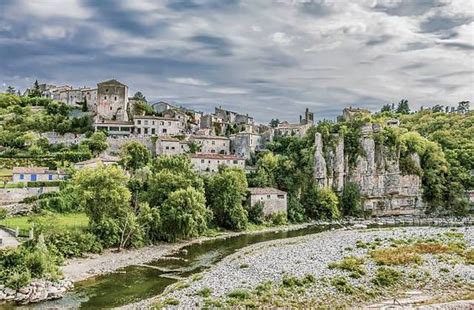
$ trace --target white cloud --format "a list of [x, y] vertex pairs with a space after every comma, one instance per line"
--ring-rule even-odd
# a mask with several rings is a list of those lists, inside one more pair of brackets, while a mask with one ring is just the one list
[[205, 86], [209, 85], [209, 83], [205, 81], [189, 77], [175, 77], [173, 78], [168, 78], [168, 81], [179, 84], [182, 84], [196, 86]]
[[276, 32], [271, 35], [271, 40], [276, 43], [284, 46], [289, 45], [291, 44], [294, 38], [294, 37], [291, 36], [283, 32]]
[[211, 88], [206, 90], [209, 92], [219, 94], [235, 95], [242, 94], [247, 94], [249, 91], [247, 89], [237, 88], [223, 87], [221, 88]]

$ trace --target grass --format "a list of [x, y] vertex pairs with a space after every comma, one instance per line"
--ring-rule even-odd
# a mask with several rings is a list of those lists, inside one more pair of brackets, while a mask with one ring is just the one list
[[402, 273], [394, 269], [389, 268], [385, 267], [381, 267], [377, 269], [375, 276], [372, 280], [372, 284], [373, 283], [378, 286], [385, 287], [392, 286], [396, 284], [401, 280], [402, 274]]
[[197, 295], [205, 298], [210, 297], [211, 293], [212, 295], [212, 290], [210, 288], [206, 287], [196, 292], [196, 296]]
[[240, 269], [249, 268], [249, 264], [244, 263], [239, 266]]
[[[53, 217], [40, 215], [35, 217], [40, 220], [53, 221], [54, 227], [61, 228], [87, 228], [89, 220], [85, 213], [70, 213], [68, 214], [56, 214], [55, 213]], [[0, 220], [0, 224], [12, 229], [18, 228], [23, 231], [28, 231], [32, 225], [31, 221], [32, 217], [30, 216], [20, 216], [16, 217], [13, 217]]]
[[359, 278], [360, 276], [365, 275], [366, 272], [363, 266], [364, 261], [363, 258], [352, 256], [348, 256], [344, 258], [341, 261], [337, 262], [330, 263], [328, 267], [331, 269], [335, 269], [335, 268], [351, 272], [351, 277], [355, 278]]
[[0, 177], [11, 177], [13, 175], [12, 170], [13, 169], [4, 168], [0, 168]]
[[282, 281], [282, 286], [291, 288], [292, 287], [301, 287], [305, 286], [310, 285], [315, 282], [315, 277], [311, 274], [309, 274], [304, 277], [300, 278], [292, 276], [284, 275]]
[[355, 289], [344, 276], [337, 276], [331, 279], [331, 285], [333, 286], [340, 292], [351, 295], [355, 292]]
[[398, 265], [421, 264], [423, 260], [421, 256], [415, 252], [413, 252], [409, 246], [402, 246], [394, 248], [387, 248], [370, 251], [370, 255], [377, 265], [388, 265], [386, 266]]
[[251, 296], [251, 295], [250, 291], [243, 289], [235, 289], [227, 295], [230, 298], [232, 298], [240, 300], [245, 300], [250, 298]]

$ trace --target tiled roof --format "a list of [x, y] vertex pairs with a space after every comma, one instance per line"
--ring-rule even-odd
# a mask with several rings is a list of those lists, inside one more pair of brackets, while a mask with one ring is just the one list
[[128, 125], [132, 126], [135, 124], [132, 122], [123, 121], [115, 120], [104, 120], [102, 121], [96, 122], [95, 121], [94, 126], [101, 125]]
[[192, 158], [205, 159], [227, 160], [244, 160], [244, 158], [236, 156], [237, 155], [227, 155], [211, 153], [198, 153], [191, 155]]
[[267, 187], [262, 188], [260, 187], [251, 187], [247, 189], [249, 191], [251, 195], [260, 195], [277, 194], [281, 195], [286, 194], [286, 192], [279, 190], [275, 188]]
[[110, 79], [112, 80], [108, 80], [103, 82], [98, 83], [98, 85], [103, 84], [112, 84], [117, 85], [126, 86], [126, 85], [120, 82], [115, 79]]
[[117, 162], [121, 159], [120, 158], [116, 156], [106, 155], [101, 155], [101, 156], [84, 161], [76, 163], [76, 165], [82, 165], [100, 162]]
[[148, 119], [159, 120], [176, 121], [180, 121], [180, 120], [173, 118], [166, 117], [150, 116], [134, 116], [134, 119]]
[[168, 137], [162, 136], [164, 137], [159, 137], [158, 140], [163, 141], [175, 142], [179, 142], [180, 140], [176, 138], [172, 137]]

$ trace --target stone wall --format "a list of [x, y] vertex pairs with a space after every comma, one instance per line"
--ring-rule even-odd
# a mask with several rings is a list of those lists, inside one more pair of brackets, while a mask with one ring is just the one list
[[[362, 128], [362, 137], [360, 141], [365, 156], [358, 157], [354, 167], [349, 167], [348, 156], [345, 152], [343, 137], [336, 134], [333, 137], [335, 146], [325, 152], [321, 134], [315, 133], [315, 152], [314, 175], [317, 184], [321, 187], [329, 186], [339, 193], [347, 182], [355, 182], [359, 187], [364, 200], [364, 208], [371, 211], [375, 215], [391, 215], [416, 214], [423, 211], [421, 197], [422, 193], [420, 176], [414, 175], [401, 175], [399, 164], [400, 154], [391, 152], [386, 146], [377, 146], [372, 136], [373, 132], [380, 129], [369, 124]], [[411, 154], [413, 161], [419, 165], [419, 157], [415, 154]]]
[[28, 197], [37, 196], [44, 193], [59, 191], [59, 187], [36, 187], [34, 188], [6, 188], [0, 189], [0, 206], [18, 203], [24, 199]]

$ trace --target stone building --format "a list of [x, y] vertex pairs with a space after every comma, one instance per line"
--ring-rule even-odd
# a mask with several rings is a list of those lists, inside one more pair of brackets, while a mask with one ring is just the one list
[[200, 152], [205, 153], [217, 154], [221, 154], [225, 155], [230, 154], [230, 139], [226, 137], [218, 136], [203, 136], [193, 135], [188, 139], [191, 143], [193, 142], [201, 146]]
[[[315, 133], [315, 155], [314, 176], [318, 185], [322, 187], [331, 187], [340, 192], [348, 182], [354, 182], [359, 186], [364, 203], [364, 209], [375, 215], [393, 215], [416, 214], [423, 212], [421, 178], [417, 175], [405, 175], [401, 173], [399, 164], [400, 154], [391, 152], [388, 147], [381, 145], [376, 145], [373, 136], [374, 129], [378, 130], [379, 127], [372, 124], [367, 124], [362, 129], [362, 137], [360, 142], [365, 156], [358, 156], [356, 162], [351, 165], [348, 161], [348, 156], [344, 149], [344, 140], [341, 135], [333, 134], [334, 146], [324, 153], [321, 133]], [[417, 154], [411, 154], [411, 160], [419, 166], [419, 159]]]
[[178, 155], [186, 153], [189, 149], [187, 142], [185, 141], [180, 140], [176, 138], [168, 137], [159, 137], [156, 141], [156, 155]]
[[251, 207], [258, 203], [262, 203], [264, 207], [263, 208], [263, 215], [266, 216], [277, 213], [287, 213], [287, 193], [283, 191], [279, 190], [275, 188], [259, 188], [256, 187], [252, 188], [248, 188], [248, 203]]
[[245, 160], [244, 158], [233, 155], [212, 154], [208, 153], [198, 153], [191, 155], [191, 162], [195, 170], [202, 172], [218, 172], [219, 166], [223, 165], [231, 167], [237, 167], [245, 169]]
[[120, 136], [128, 136], [134, 133], [134, 124], [133, 122], [113, 120], [102, 120], [94, 123], [94, 130], [97, 131], [103, 131], [107, 132], [109, 136], [115, 137]]
[[168, 103], [163, 101], [158, 101], [160, 102], [154, 103], [151, 105], [155, 112], [160, 113], [162, 113], [168, 110], [175, 109], [176, 109], [176, 107]]
[[291, 124], [287, 122], [285, 122], [278, 124], [278, 125], [274, 130], [274, 134], [278, 136], [291, 136], [293, 135], [299, 137], [303, 137], [306, 133], [306, 131], [313, 125], [311, 124]]
[[109, 146], [105, 153], [112, 155], [116, 155], [120, 154], [121, 149], [124, 144], [131, 142], [137, 142], [142, 144], [147, 147], [147, 148], [154, 156], [156, 149], [155, 141], [152, 136], [141, 136], [133, 135], [113, 136], [109, 135], [107, 138], [107, 142]]
[[135, 134], [140, 135], [155, 135], [160, 136], [177, 135], [184, 134], [185, 122], [174, 118], [161, 117], [151, 116], [135, 116], [134, 118]]
[[59, 169], [55, 170], [51, 170], [47, 167], [14, 167], [12, 170], [12, 178], [14, 183], [36, 181], [52, 181], [61, 180], [65, 179], [67, 175], [64, 171]]
[[97, 106], [97, 99], [98, 91], [96, 87], [95, 89], [89, 88], [83, 88], [82, 90], [81, 88], [83, 102], [84, 101], [86, 101], [89, 112], [90, 111], [96, 112]]
[[97, 84], [97, 115], [99, 119], [104, 120], [111, 120], [128, 121], [128, 116], [127, 112], [128, 108], [128, 86], [119, 82], [113, 78], [112, 80], [105, 81]]
[[222, 109], [222, 107], [215, 107], [215, 111], [214, 115], [225, 123], [234, 124], [250, 124], [250, 125], [254, 123], [254, 119], [247, 114], [242, 114], [228, 110]]
[[231, 153], [249, 159], [252, 153], [254, 153], [263, 150], [267, 141], [265, 139], [262, 135], [248, 132], [241, 132], [230, 136], [231, 144]]

